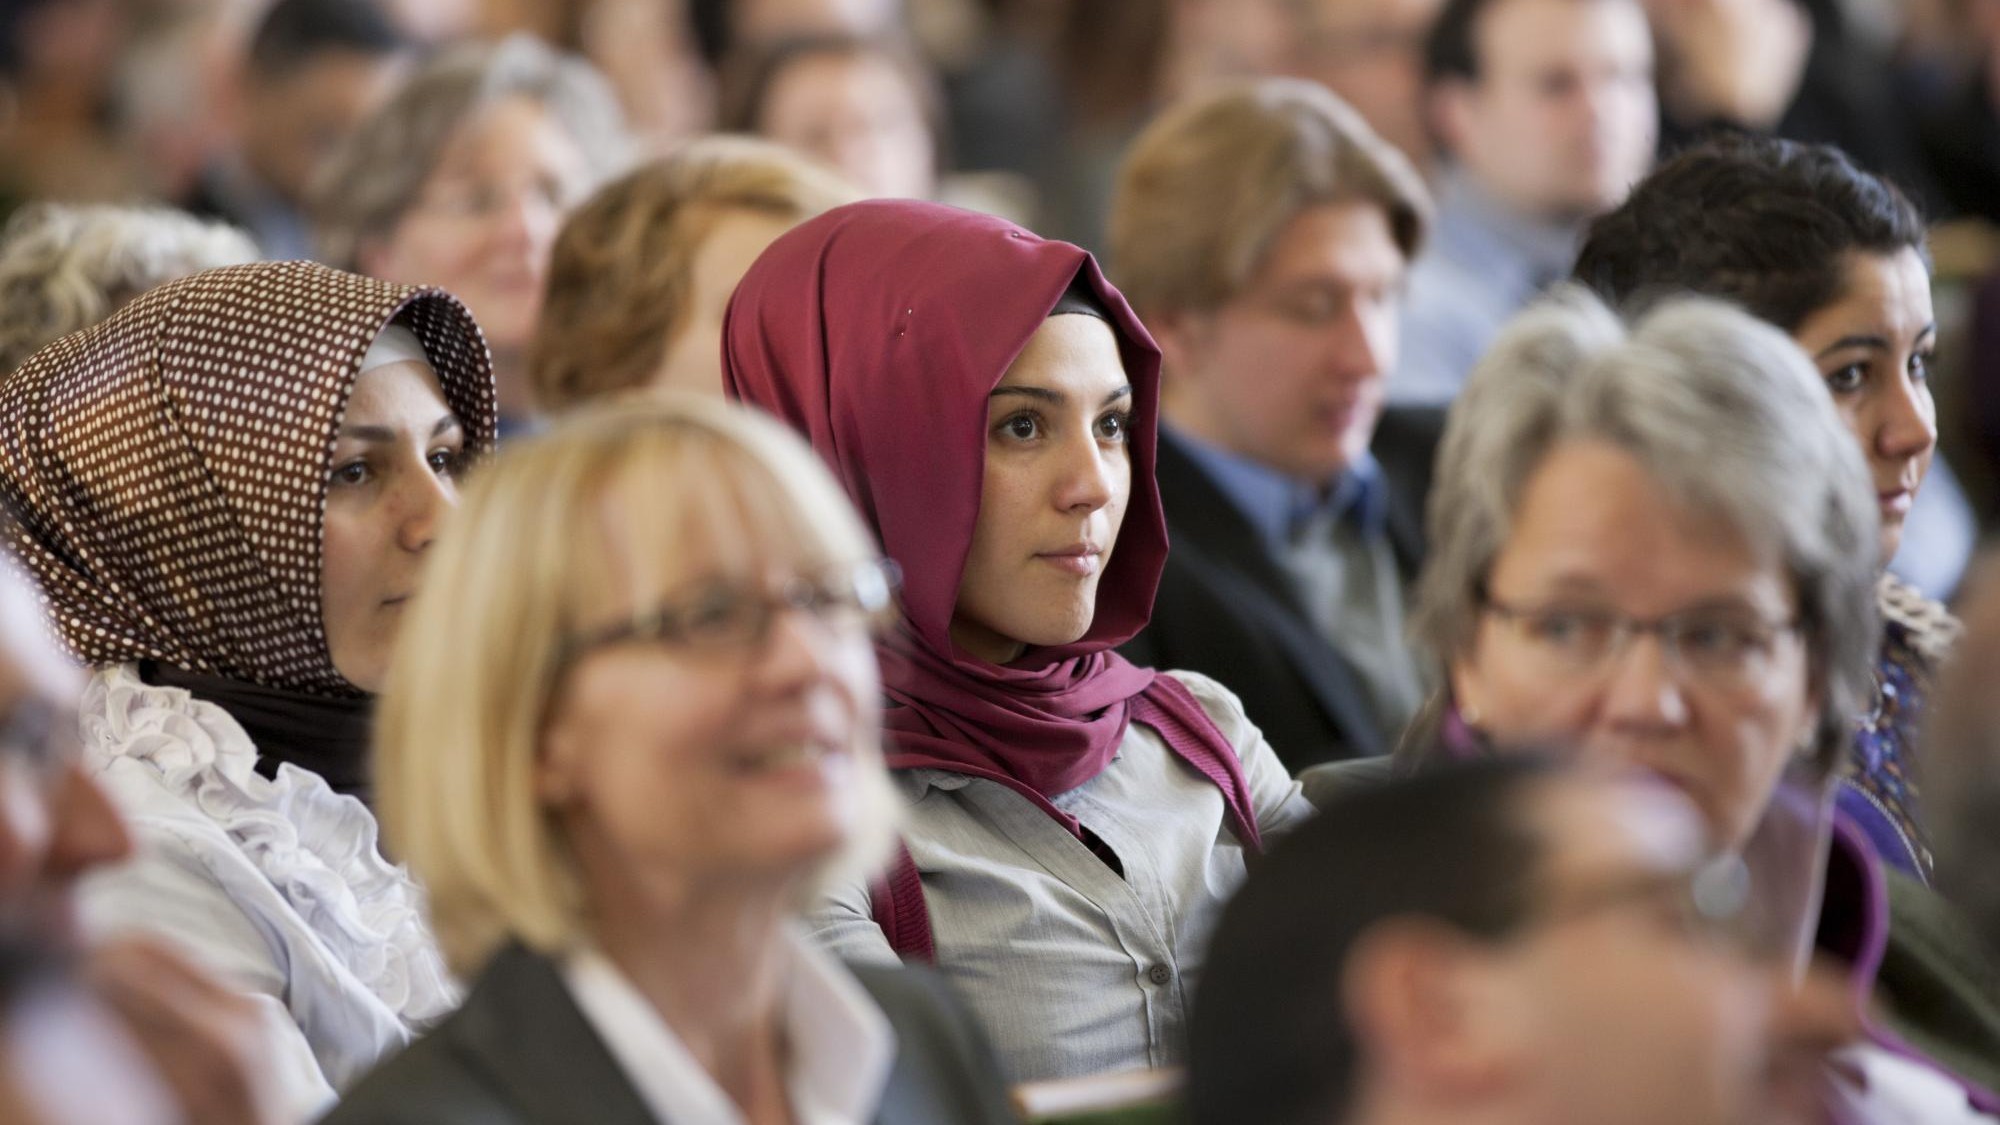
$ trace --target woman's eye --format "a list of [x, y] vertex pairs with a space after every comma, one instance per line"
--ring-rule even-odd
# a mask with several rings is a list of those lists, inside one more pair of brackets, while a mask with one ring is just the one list
[[1866, 365], [1858, 363], [1839, 368], [1827, 374], [1826, 381], [1829, 388], [1834, 394], [1843, 394], [1852, 393], [1862, 388], [1866, 381]]
[[1910, 377], [1916, 382], [1927, 382], [1934, 359], [1934, 353], [1921, 353], [1911, 356], [1909, 368]]
[[1025, 441], [1031, 440], [1039, 435], [1040, 429], [1038, 420], [1031, 414], [1018, 414], [1001, 422], [1000, 431], [1013, 439]]
[[329, 480], [332, 484], [344, 486], [356, 486], [367, 482], [372, 475], [365, 460], [354, 460], [338, 466], [331, 472]]
[[433, 471], [440, 476], [455, 479], [463, 469], [464, 457], [462, 450], [452, 449], [433, 450], [426, 459]]
[[1106, 416], [1099, 421], [1098, 426], [1100, 435], [1107, 440], [1122, 442], [1128, 440], [1131, 421], [1129, 413], [1117, 412]]

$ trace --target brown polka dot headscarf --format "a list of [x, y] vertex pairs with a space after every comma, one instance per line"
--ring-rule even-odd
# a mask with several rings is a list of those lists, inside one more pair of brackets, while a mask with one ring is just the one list
[[412, 328], [438, 375], [446, 401], [464, 424], [468, 454], [490, 452], [496, 431], [493, 378], [484, 339], [464, 305], [441, 290], [398, 286], [305, 262], [247, 264], [203, 273], [151, 290], [100, 324], [49, 344], [0, 384], [0, 496], [16, 515], [11, 534], [17, 554], [40, 580], [60, 640], [77, 659], [95, 665], [154, 659], [267, 687], [339, 696], [356, 694], [332, 664], [322, 624], [320, 582], [323, 515], [334, 440], [363, 356], [391, 319]]

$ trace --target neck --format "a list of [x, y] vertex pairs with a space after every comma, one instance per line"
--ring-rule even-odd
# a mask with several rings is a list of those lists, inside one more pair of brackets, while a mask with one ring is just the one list
[[751, 1122], [787, 1122], [781, 994], [787, 965], [786, 926], [796, 888], [789, 880], [747, 884], [742, 879], [720, 879], [706, 883], [656, 872], [640, 872], [631, 862], [591, 862], [591, 847], [579, 840], [578, 857], [593, 908], [593, 937], [603, 953], [647, 1000], [699, 1063]]
[[1340, 1125], [1548, 1125], [1548, 1120], [1501, 1106], [1475, 1106], [1459, 1103], [1449, 1104], [1421, 1097], [1407, 1098], [1379, 1092], [1374, 1096], [1364, 1096], [1353, 1111], [1339, 1118]]

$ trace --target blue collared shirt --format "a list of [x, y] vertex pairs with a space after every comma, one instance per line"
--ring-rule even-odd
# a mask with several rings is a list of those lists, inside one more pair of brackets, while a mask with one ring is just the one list
[[1297, 479], [1253, 459], [1223, 449], [1169, 427], [1167, 437], [1178, 444], [1256, 530], [1274, 557], [1281, 557], [1293, 541], [1296, 530], [1313, 515], [1329, 510], [1337, 521], [1352, 521], [1366, 536], [1373, 537], [1386, 531], [1388, 499], [1386, 484], [1378, 461], [1364, 451], [1329, 489]]

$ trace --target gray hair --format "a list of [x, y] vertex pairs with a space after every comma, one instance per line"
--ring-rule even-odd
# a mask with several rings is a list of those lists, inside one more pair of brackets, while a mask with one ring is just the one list
[[203, 270], [255, 261], [260, 257], [254, 243], [242, 231], [167, 208], [42, 203], [26, 206], [12, 217], [0, 239], [0, 375], [12, 371], [41, 347], [65, 335], [98, 323], [141, 292]]
[[1412, 626], [1418, 640], [1443, 661], [1464, 652], [1474, 636], [1484, 581], [1511, 532], [1511, 520], [1530, 474], [1559, 443], [1581, 439], [1603, 440], [1634, 456], [1676, 500], [1735, 529], [1747, 542], [1783, 560], [1794, 586], [1822, 710], [1815, 739], [1816, 760], [1829, 775], [1841, 760], [1871, 690], [1873, 658], [1881, 639], [1876, 604], [1878, 514], [1867, 468], [1810, 363], [1789, 336], [1744, 312], [1712, 299], [1689, 297], [1664, 302], [1627, 324], [1586, 291], [1568, 285], [1516, 317], [1474, 371], [1447, 421], [1427, 516], [1430, 541]]
[[588, 191], [625, 167], [629, 146], [622, 113], [607, 81], [581, 57], [558, 52], [530, 36], [517, 34], [495, 43], [467, 44], [445, 50], [408, 78], [389, 101], [358, 129], [329, 161], [315, 185], [311, 207], [323, 260], [341, 268], [354, 269], [362, 242], [392, 230], [412, 206], [455, 130], [484, 108], [510, 97], [524, 96], [541, 103], [575, 141], [590, 169]]

